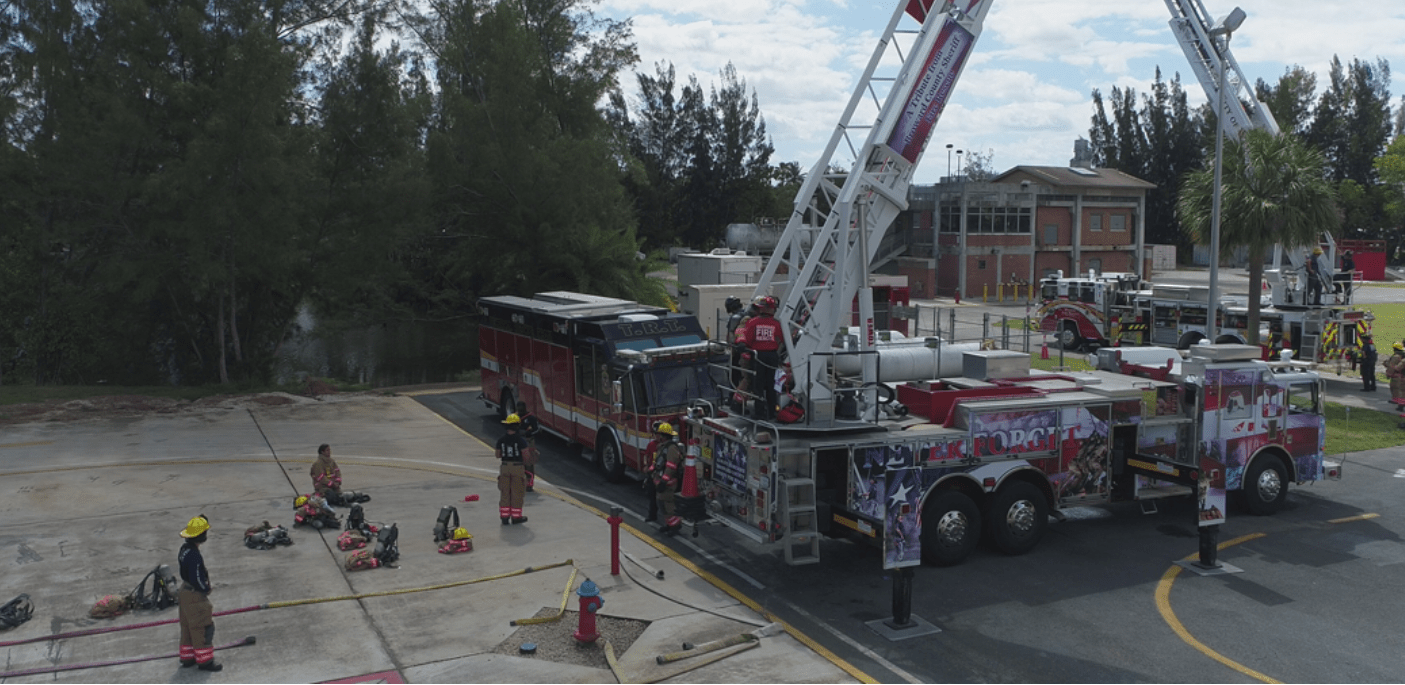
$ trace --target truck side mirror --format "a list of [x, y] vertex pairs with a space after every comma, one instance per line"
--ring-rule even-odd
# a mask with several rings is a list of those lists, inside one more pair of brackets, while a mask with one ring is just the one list
[[620, 380], [613, 380], [611, 386], [611, 402], [614, 412], [619, 413], [623, 412], [622, 403], [622, 384]]

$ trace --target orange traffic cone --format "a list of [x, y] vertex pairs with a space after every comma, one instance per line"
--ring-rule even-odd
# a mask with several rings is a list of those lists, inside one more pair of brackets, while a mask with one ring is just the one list
[[696, 439], [690, 439], [686, 454], [682, 477], [680, 497], [690, 498], [698, 496], [698, 484], [696, 462], [699, 452], [699, 446]]

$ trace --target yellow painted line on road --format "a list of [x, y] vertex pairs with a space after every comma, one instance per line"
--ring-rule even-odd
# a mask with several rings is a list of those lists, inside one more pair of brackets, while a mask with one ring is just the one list
[[48, 445], [53, 444], [54, 441], [35, 441], [33, 442], [0, 444], [0, 449], [7, 448], [14, 448], [38, 446]]
[[1336, 524], [1368, 520], [1380, 517], [1380, 515], [1376, 513], [1367, 513], [1354, 516], [1328, 520], [1327, 523]]
[[[1163, 575], [1158, 584], [1155, 596], [1157, 608], [1163, 619], [1182, 640], [1201, 653], [1235, 671], [1265, 683], [1277, 683], [1281, 682], [1231, 660], [1205, 645], [1192, 636], [1176, 616], [1170, 605], [1170, 591], [1175, 580], [1182, 571], [1182, 567], [1173, 564]], [[1255, 533], [1221, 543], [1217, 548], [1222, 550], [1237, 544], [1264, 537], [1265, 533]], [[1188, 561], [1198, 558], [1198, 554], [1185, 557], [1184, 560]]]

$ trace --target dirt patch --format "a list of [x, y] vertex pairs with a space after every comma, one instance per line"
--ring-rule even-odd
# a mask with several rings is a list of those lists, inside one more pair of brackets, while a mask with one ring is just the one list
[[[604, 648], [606, 642], [610, 643], [617, 657], [625, 652], [650, 624], [646, 621], [599, 615], [597, 619], [597, 630], [600, 636], [594, 643], [581, 644], [572, 637], [579, 624], [578, 612], [567, 610], [559, 621], [521, 626], [494, 649], [494, 653], [609, 670]], [[554, 616], [557, 609], [543, 608], [534, 617]], [[535, 645], [535, 653], [521, 653], [522, 646], [528, 643]]]
[[179, 399], [133, 395], [100, 396], [74, 400], [0, 405], [0, 426], [36, 422], [62, 422], [95, 419], [123, 418], [157, 414], [162, 415], [193, 413], [214, 410], [231, 410], [286, 405], [301, 402], [313, 402], [329, 395], [349, 397], [362, 393], [340, 393], [333, 387], [319, 381], [307, 384], [308, 396], [294, 395], [283, 392], [211, 396], [192, 401]]

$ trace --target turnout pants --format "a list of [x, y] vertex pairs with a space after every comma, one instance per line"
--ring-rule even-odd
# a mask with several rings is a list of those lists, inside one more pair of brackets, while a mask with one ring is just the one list
[[183, 584], [178, 594], [180, 635], [179, 658], [183, 661], [195, 661], [198, 665], [213, 661], [213, 641], [214, 628], [212, 614], [212, 605], [206, 593], [198, 592], [187, 584]]
[[498, 478], [498, 485], [500, 493], [499, 509], [501, 518], [521, 518], [523, 514], [523, 505], [525, 489], [525, 469], [523, 463], [503, 461], [500, 467], [500, 474]]
[[657, 501], [664, 517], [664, 527], [671, 528], [681, 525], [681, 518], [676, 513], [675, 490], [674, 486], [660, 484], [656, 486], [657, 488]]

